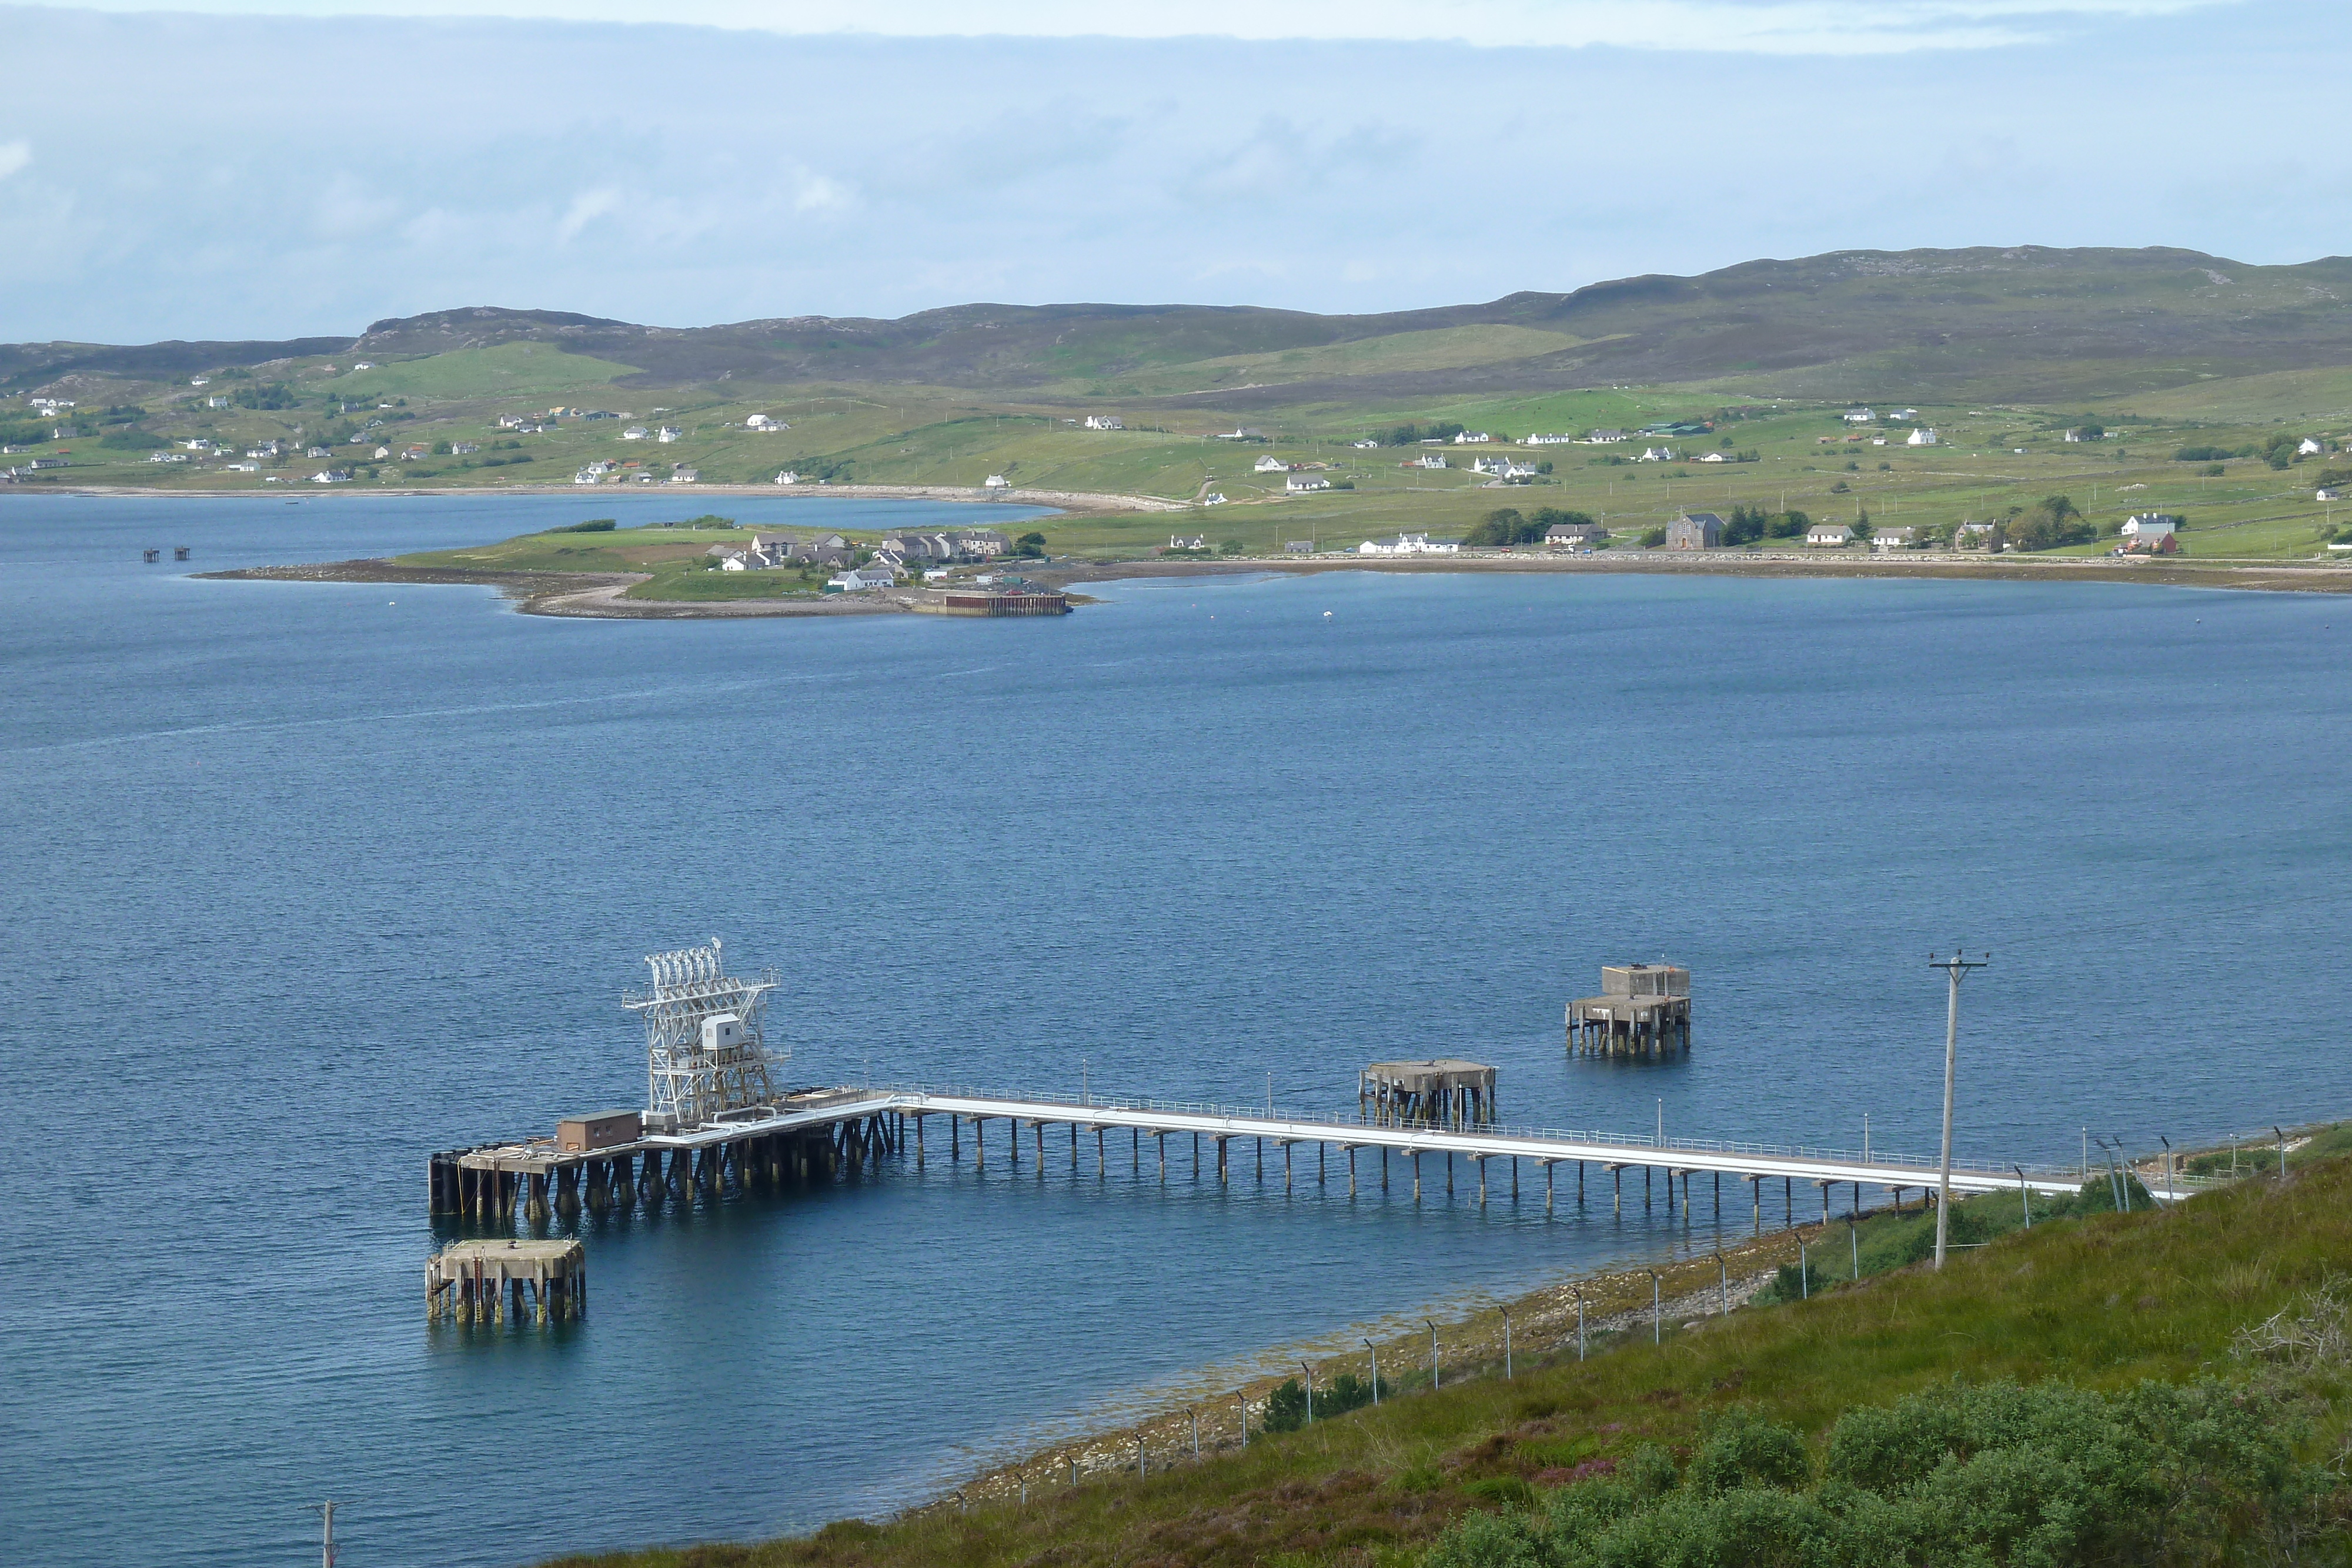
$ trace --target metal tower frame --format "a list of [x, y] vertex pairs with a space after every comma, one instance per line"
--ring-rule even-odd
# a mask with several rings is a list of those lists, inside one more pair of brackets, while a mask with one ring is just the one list
[[[724, 1113], [766, 1103], [776, 1093], [768, 1069], [789, 1059], [789, 1051], [771, 1053], [764, 1045], [761, 1027], [765, 994], [779, 984], [773, 967], [749, 980], [726, 975], [720, 940], [715, 937], [706, 946], [646, 956], [653, 984], [648, 991], [625, 991], [621, 1005], [642, 1015], [647, 1035], [648, 1110], [656, 1116], [669, 1115], [680, 1128], [706, 1124]], [[741, 1025], [731, 1040], [717, 1040], [705, 1024], [730, 1017]]]

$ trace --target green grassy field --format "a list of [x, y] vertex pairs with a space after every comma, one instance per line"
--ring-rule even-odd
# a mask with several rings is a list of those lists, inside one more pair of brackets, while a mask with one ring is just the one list
[[[710, 485], [769, 485], [784, 467], [852, 483], [977, 488], [994, 473], [1022, 487], [1192, 500], [1217, 491], [1228, 503], [1191, 516], [1093, 514], [1056, 520], [1055, 548], [1112, 557], [1144, 554], [1179, 529], [1265, 553], [1294, 538], [1336, 549], [1398, 529], [1458, 535], [1493, 508], [1549, 507], [1599, 517], [1624, 543], [1688, 510], [1801, 511], [1813, 520], [1947, 529], [2063, 495], [2102, 534], [2071, 554], [2111, 549], [2115, 527], [2135, 510], [2185, 512], [2189, 559], [2275, 560], [2319, 557], [2352, 511], [2314, 497], [2321, 473], [2352, 470], [2352, 455], [2334, 449], [2273, 470], [2259, 456], [2207, 464], [2174, 460], [2182, 448], [2263, 446], [2281, 433], [2315, 436], [2333, 449], [2352, 441], [2352, 370], [2293, 370], [2227, 377], [2182, 369], [2180, 384], [2061, 405], [1920, 402], [1915, 418], [1849, 427], [1841, 403], [1793, 398], [1749, 376], [1694, 384], [1413, 399], [1373, 397], [1221, 409], [1212, 396], [1156, 406], [1024, 390], [985, 394], [919, 384], [651, 385], [630, 366], [526, 341], [351, 367], [348, 357], [269, 366], [290, 407], [209, 409], [187, 385], [127, 381], [81, 399], [135, 412], [75, 439], [26, 441], [23, 456], [65, 458], [71, 466], [33, 476], [30, 488], [121, 484], [205, 491], [284, 490], [328, 465], [352, 470], [358, 490], [566, 486], [593, 459], [625, 465], [612, 482], [664, 481], [682, 465]], [[1381, 382], [1369, 369], [1496, 362], [1551, 352], [1562, 333], [1486, 322], [1193, 361], [1144, 357], [1134, 371], [1215, 385], [1282, 371], [1294, 379], [1352, 370], [1366, 389]], [[1717, 428], [1701, 435], [1636, 437], [1617, 446], [1446, 447], [1453, 467], [1430, 472], [1402, 466], [1423, 449], [1352, 445], [1403, 424], [1449, 423], [1513, 436], [1710, 419]], [[133, 443], [196, 438], [245, 448], [275, 438], [290, 455], [236, 473], [215, 459], [154, 465]], [[1551, 465], [1537, 484], [1503, 488], [1466, 471], [1473, 455], [1504, 452]], [[520, 438], [495, 427], [499, 413], [543, 414], [555, 403], [628, 412], [629, 420], [570, 420]], [[1323, 468], [1340, 488], [1297, 497], [1252, 465], [1264, 455]], [[481, 452], [376, 460], [374, 449], [468, 443]], [[0, 424], [27, 436], [47, 433], [16, 400], [0, 400]], [[676, 443], [623, 440], [630, 423], [677, 425]], [[1088, 412], [1121, 413], [1130, 429], [1087, 432], [1078, 422]], [[2068, 444], [2063, 432], [2088, 419], [2106, 426], [2106, 439]], [[1215, 440], [1241, 424], [1265, 431], [1264, 444]], [[1916, 423], [1937, 430], [1936, 446], [1905, 444]], [[249, 375], [204, 389], [215, 394], [264, 383]], [[754, 413], [789, 423], [772, 434], [746, 426]], [[1673, 449], [1670, 462], [1632, 462], [1650, 446]], [[328, 459], [301, 455], [322, 437], [336, 442]], [[1705, 464], [1710, 452], [1755, 460]]]
[[[2258, 1177], [2160, 1211], [2102, 1212], [1995, 1233], [1994, 1212], [2015, 1209], [2015, 1198], [1979, 1200], [1955, 1215], [1956, 1236], [1988, 1243], [1957, 1251], [1940, 1274], [1918, 1264], [1847, 1282], [1840, 1227], [1817, 1245], [1811, 1298], [1667, 1325], [1662, 1346], [1633, 1332], [1581, 1364], [1570, 1350], [1523, 1359], [1508, 1383], [1486, 1366], [1474, 1381], [1403, 1396], [1139, 1480], [1133, 1475], [1031, 1488], [1027, 1501], [933, 1508], [886, 1524], [843, 1522], [803, 1540], [565, 1560], [572, 1568], [898, 1563], [1408, 1564], [1456, 1518], [1501, 1507], [1536, 1507], [1580, 1466], [1630, 1462], [1650, 1443], [1686, 1458], [1712, 1423], [1735, 1409], [1792, 1427], [1813, 1448], [1845, 1412], [1958, 1385], [2057, 1383], [2105, 1392], [2217, 1375], [2280, 1388], [2281, 1371], [2232, 1354], [2236, 1336], [2276, 1314], [2303, 1311], [2352, 1251], [2352, 1159], [2315, 1154], [2287, 1178]], [[2297, 1441], [2305, 1458], [2345, 1452], [2347, 1370], [2341, 1347], [2303, 1368], [2288, 1395], [2312, 1424]], [[1865, 1264], [1917, 1258], [1919, 1217], [1889, 1219], [1864, 1235]], [[2338, 1533], [2314, 1561], [2343, 1550]]]

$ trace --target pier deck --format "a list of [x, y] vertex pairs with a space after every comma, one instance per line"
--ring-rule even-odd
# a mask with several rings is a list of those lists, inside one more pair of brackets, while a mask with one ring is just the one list
[[[986, 1163], [989, 1122], [1010, 1124], [1009, 1164], [1022, 1164], [1019, 1133], [1029, 1130], [1042, 1163], [1046, 1126], [1066, 1127], [1074, 1162], [1080, 1132], [1095, 1134], [1098, 1160], [1109, 1132], [1129, 1130], [1139, 1170], [1142, 1135], [1154, 1136], [1160, 1170], [1166, 1173], [1165, 1138], [1186, 1134], [1213, 1142], [1219, 1179], [1229, 1179], [1227, 1146], [1236, 1139], [1281, 1149], [1287, 1181], [1293, 1146], [1313, 1144], [1320, 1158], [1330, 1151], [1346, 1155], [1349, 1191], [1356, 1190], [1355, 1150], [1376, 1149], [1393, 1155], [1412, 1160], [1415, 1195], [1419, 1195], [1421, 1155], [1446, 1155], [1449, 1191], [1454, 1155], [1474, 1162], [1483, 1197], [1487, 1160], [1510, 1161], [1514, 1192], [1522, 1159], [1545, 1169], [1548, 1203], [1555, 1166], [1575, 1164], [1580, 1195], [1586, 1164], [1614, 1173], [1621, 1197], [1623, 1169], [1662, 1172], [1683, 1181], [1685, 1207], [1693, 1176], [1753, 1181], [1760, 1225], [1763, 1181], [1781, 1179], [1791, 1219], [1797, 1184], [1821, 1188], [1825, 1213], [1831, 1186], [1933, 1189], [1938, 1174], [1933, 1160], [1744, 1143], [1634, 1137], [1484, 1124], [1447, 1126], [1301, 1117], [1222, 1106], [1117, 1098], [1094, 1101], [919, 1088], [866, 1087], [804, 1092], [701, 1127], [594, 1150], [565, 1150], [550, 1137], [446, 1152], [431, 1157], [433, 1211], [492, 1218], [601, 1208], [660, 1193], [715, 1192], [729, 1180], [825, 1174], [906, 1150], [908, 1130], [919, 1164], [928, 1155], [924, 1126], [934, 1116], [948, 1121], [950, 1156], [961, 1158], [961, 1129], [973, 1128], [974, 1159]], [[2075, 1192], [2083, 1179], [2076, 1172], [1955, 1164], [1950, 1186], [1962, 1196], [2023, 1188], [2052, 1195]]]

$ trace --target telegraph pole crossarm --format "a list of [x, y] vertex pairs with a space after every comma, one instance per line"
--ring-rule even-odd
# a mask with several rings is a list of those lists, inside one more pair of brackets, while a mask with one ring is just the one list
[[1941, 1145], [1934, 1267], [1940, 1270], [1946, 1260], [1948, 1224], [1958, 1009], [1959, 985], [1969, 973], [1988, 965], [1990, 954], [1969, 961], [1957, 946], [1949, 959], [1939, 959], [1931, 952], [1928, 966], [1945, 971], [1948, 985], [1947, 1046], [1945, 1065]]

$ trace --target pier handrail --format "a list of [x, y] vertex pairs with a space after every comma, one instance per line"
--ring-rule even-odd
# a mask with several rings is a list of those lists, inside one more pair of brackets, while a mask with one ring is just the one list
[[[1001, 1089], [922, 1083], [877, 1082], [861, 1086], [875, 1096], [980, 1100], [1061, 1110], [1183, 1115], [1341, 1134], [1349, 1129], [1379, 1128], [1392, 1132], [1469, 1134], [1493, 1138], [1654, 1149], [1664, 1156], [1678, 1153], [1810, 1161], [1934, 1174], [1939, 1166], [1935, 1157], [1888, 1154], [1874, 1148], [1866, 1155], [1848, 1149], [1735, 1140], [1661, 1138], [1652, 1131], [1626, 1136], [1591, 1129], [1577, 1130], [1491, 1123], [1462, 1127], [1374, 1122], [1346, 1116], [1302, 1116], [1278, 1109], [1145, 1096], [1099, 1095], [1080, 1099], [1063, 1093], [1008, 1092]], [[1952, 1168], [1976, 1176], [2008, 1176], [2018, 1163], [1956, 1163]], [[2035, 1179], [2074, 1178], [2072, 1169], [2025, 1167]]]

